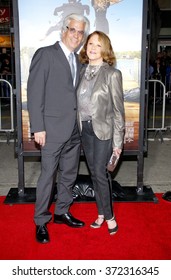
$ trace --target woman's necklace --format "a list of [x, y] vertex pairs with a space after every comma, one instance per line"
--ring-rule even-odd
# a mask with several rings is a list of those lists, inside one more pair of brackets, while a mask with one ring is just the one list
[[102, 63], [99, 65], [92, 65], [88, 64], [88, 65], [85, 72], [85, 78], [88, 80], [90, 80], [94, 78], [98, 72], [102, 64]]

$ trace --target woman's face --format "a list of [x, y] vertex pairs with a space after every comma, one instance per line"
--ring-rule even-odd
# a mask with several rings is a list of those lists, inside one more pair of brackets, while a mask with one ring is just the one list
[[102, 63], [103, 59], [101, 54], [102, 50], [102, 45], [100, 41], [99, 40], [99, 36], [97, 34], [93, 34], [95, 35], [92, 35], [88, 41], [87, 45], [87, 49], [86, 52], [89, 59], [89, 64], [94, 65], [98, 65]]

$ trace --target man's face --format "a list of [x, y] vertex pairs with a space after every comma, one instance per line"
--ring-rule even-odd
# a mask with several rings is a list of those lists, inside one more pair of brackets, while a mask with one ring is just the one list
[[78, 48], [82, 42], [84, 38], [84, 33], [85, 23], [83, 22], [77, 21], [72, 19], [68, 27], [67, 25], [67, 30], [62, 35], [62, 41], [65, 45], [71, 52]]

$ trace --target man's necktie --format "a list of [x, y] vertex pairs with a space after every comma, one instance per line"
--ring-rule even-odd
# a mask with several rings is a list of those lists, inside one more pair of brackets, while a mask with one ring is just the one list
[[75, 77], [75, 72], [74, 59], [74, 54], [72, 53], [70, 53], [69, 58], [69, 62], [70, 66], [73, 79], [73, 83], [74, 83]]

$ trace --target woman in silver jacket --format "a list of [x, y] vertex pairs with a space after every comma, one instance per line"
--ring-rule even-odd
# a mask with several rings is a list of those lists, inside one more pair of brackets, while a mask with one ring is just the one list
[[116, 156], [120, 156], [123, 147], [125, 123], [125, 118], [123, 94], [122, 83], [122, 75], [120, 71], [114, 67], [116, 61], [109, 37], [104, 33], [100, 31], [95, 31], [89, 35], [79, 55], [80, 61], [84, 66], [81, 75], [81, 80], [77, 91], [78, 105], [78, 119], [81, 135], [82, 144], [84, 152], [88, 165], [90, 171], [94, 189], [98, 212], [98, 217], [91, 225], [92, 228], [100, 228], [106, 219], [109, 233], [111, 235], [116, 233], [118, 229], [118, 226], [114, 215], [112, 201], [112, 192], [111, 175], [107, 170], [107, 164], [113, 150]]

